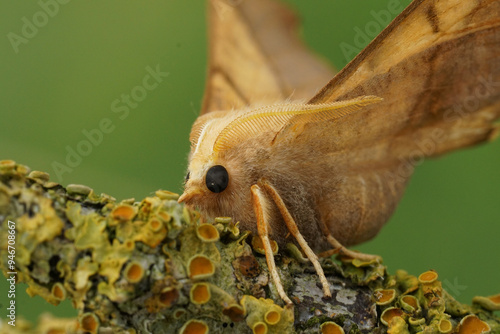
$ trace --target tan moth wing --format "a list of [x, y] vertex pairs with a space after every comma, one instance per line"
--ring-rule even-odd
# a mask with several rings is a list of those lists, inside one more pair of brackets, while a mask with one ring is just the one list
[[[473, 1], [445, 0], [439, 1], [415, 0], [368, 46], [324, 87], [309, 103], [321, 103], [344, 100], [365, 95], [374, 95], [385, 99], [380, 103], [366, 108], [332, 125], [309, 124], [302, 137], [306, 146], [314, 145], [316, 150], [330, 151], [331, 161], [343, 172], [343, 181], [330, 193], [324, 195], [319, 211], [328, 228], [338, 240], [346, 245], [356, 244], [374, 236], [389, 217], [397, 204], [414, 167], [425, 157], [434, 156], [491, 139], [498, 133], [498, 126], [493, 123], [500, 117], [500, 2], [493, 0]], [[345, 203], [335, 208], [329, 203]], [[315, 142], [309, 138], [325, 138]]]
[[209, 62], [204, 99], [201, 114], [216, 110], [231, 110], [253, 105], [266, 105], [282, 102], [289, 98], [296, 100], [306, 100], [312, 96], [334, 76], [333, 69], [307, 49], [297, 35], [297, 19], [289, 9], [277, 2], [262, 0], [245, 1], [241, 0], [210, 0], [209, 5]]
[[[350, 118], [347, 122], [352, 131], [343, 134], [342, 144], [338, 149], [358, 148], [368, 146], [375, 141], [376, 145], [390, 145], [392, 156], [406, 156], [429, 138], [434, 138], [433, 129], [440, 128], [444, 137], [436, 141], [431, 151], [424, 152], [426, 156], [435, 156], [451, 150], [481, 142], [491, 137], [496, 131], [493, 122], [500, 114], [500, 2], [495, 0], [466, 1], [452, 0], [433, 1], [429, 0], [415, 0], [368, 46], [340, 72], [314, 97], [308, 102], [315, 103], [343, 100], [363, 95], [377, 95], [385, 100], [370, 111]], [[359, 129], [363, 129], [363, 136], [356, 135]]]

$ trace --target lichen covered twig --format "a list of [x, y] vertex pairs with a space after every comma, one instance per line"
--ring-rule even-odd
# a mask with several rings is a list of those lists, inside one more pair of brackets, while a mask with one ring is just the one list
[[[313, 267], [293, 244], [286, 250], [277, 250], [278, 265], [285, 288], [295, 304], [293, 309], [284, 307], [269, 277], [264, 257], [260, 253], [259, 240], [238, 228], [238, 224], [227, 218], [220, 218], [211, 223], [201, 223], [197, 214], [177, 204], [177, 195], [163, 190], [138, 202], [132, 199], [119, 202], [105, 194], [97, 195], [88, 187], [77, 185], [62, 186], [49, 180], [48, 174], [30, 170], [26, 167], [7, 160], [0, 162], [0, 219], [2, 223], [2, 235], [7, 232], [7, 220], [16, 222], [16, 267], [18, 281], [29, 284], [28, 294], [40, 296], [54, 304], [69, 298], [79, 313], [77, 322], [45, 317], [33, 332], [59, 330], [68, 332], [115, 333], [204, 333], [209, 330], [213, 333], [315, 333], [322, 331], [354, 333], [383, 332], [399, 333], [464, 331], [469, 325], [500, 331], [500, 320], [491, 312], [499, 307], [498, 296], [477, 298], [473, 306], [461, 305], [443, 290], [435, 272], [424, 273], [418, 278], [401, 271], [391, 277], [378, 262], [366, 263], [350, 259], [323, 259], [321, 263], [333, 292], [333, 298], [325, 301]], [[0, 252], [2, 270], [8, 272], [6, 238], [2, 238]], [[18, 328], [4, 329], [8, 333], [29, 333]]]

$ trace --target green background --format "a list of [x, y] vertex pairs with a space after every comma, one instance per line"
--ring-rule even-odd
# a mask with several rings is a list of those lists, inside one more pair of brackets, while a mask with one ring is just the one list
[[[185, 171], [190, 126], [197, 116], [203, 94], [206, 60], [205, 4], [200, 1], [72, 1], [59, 7], [59, 12], [48, 20], [26, 44], [19, 45], [17, 54], [8, 39], [8, 33], [22, 34], [23, 16], [31, 22], [42, 7], [35, 1], [11, 1], [1, 1], [0, 10], [0, 159], [11, 159], [35, 169], [49, 172], [53, 180], [66, 184], [73, 183], [85, 184], [120, 199], [132, 197], [140, 199], [160, 188], [180, 192]], [[377, 238], [359, 247], [361, 251], [383, 255], [390, 272], [403, 268], [416, 275], [431, 268], [437, 270], [445, 288], [460, 301], [469, 302], [474, 295], [489, 295], [500, 292], [500, 202], [498, 193], [500, 188], [500, 141], [453, 154], [440, 159], [426, 162], [418, 168], [396, 213]], [[355, 46], [355, 27], [363, 31], [376, 25], [372, 11], [386, 10], [392, 5], [402, 9], [409, 1], [295, 1], [290, 1], [300, 14], [304, 24], [302, 32], [309, 45], [340, 68], [349, 61], [339, 47], [342, 42]], [[96, 129], [103, 118], [109, 118], [115, 127], [75, 168], [58, 179], [53, 170], [53, 162], [65, 163], [68, 146], [74, 149], [85, 138], [81, 131]], [[111, 103], [142, 83], [147, 67], [155, 68], [157, 64], [168, 76], [123, 120], [111, 108]], [[38, 297], [30, 299], [18, 286], [18, 312], [32, 319], [44, 310], [61, 315], [75, 314], [68, 302], [61, 307], [54, 307]], [[0, 279], [0, 304], [6, 305], [6, 281]], [[374, 37], [370, 29], [367, 35]], [[5, 311], [0, 311], [3, 320]]]

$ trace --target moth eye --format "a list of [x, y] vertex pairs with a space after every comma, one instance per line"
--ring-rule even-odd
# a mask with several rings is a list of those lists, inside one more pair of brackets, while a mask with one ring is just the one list
[[186, 183], [189, 179], [190, 177], [190, 173], [189, 171], [186, 175], [185, 180]]
[[215, 193], [219, 193], [225, 190], [228, 184], [229, 179], [227, 171], [222, 165], [217, 165], [212, 167], [207, 171], [206, 178], [206, 186], [210, 191]]

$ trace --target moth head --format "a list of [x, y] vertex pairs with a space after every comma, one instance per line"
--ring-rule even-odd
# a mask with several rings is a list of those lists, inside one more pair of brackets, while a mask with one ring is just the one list
[[223, 120], [223, 117], [215, 117], [200, 117], [194, 125], [191, 134], [191, 152], [189, 158], [189, 162], [188, 171], [186, 175], [184, 192], [179, 199], [179, 202], [183, 202], [191, 206], [195, 206], [204, 211], [212, 209], [226, 194], [231, 187], [233, 174], [231, 170], [233, 164], [229, 163], [220, 155], [214, 154], [213, 147], [217, 136], [224, 127], [227, 122]]
[[194, 204], [202, 198], [205, 197], [215, 197], [215, 195], [223, 192], [227, 189], [230, 180], [228, 170], [222, 165], [208, 165], [200, 169], [194, 169], [187, 172], [185, 184], [185, 191], [179, 199], [179, 202], [185, 202], [188, 204]]

